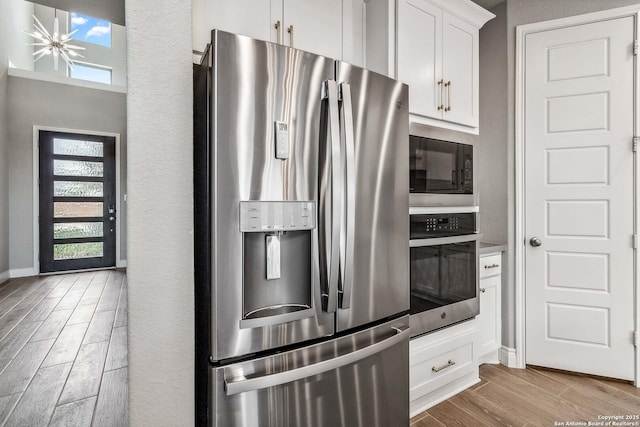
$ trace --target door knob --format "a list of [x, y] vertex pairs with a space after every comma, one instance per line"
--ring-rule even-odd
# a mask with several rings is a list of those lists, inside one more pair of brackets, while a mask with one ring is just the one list
[[540, 238], [536, 237], [532, 237], [530, 240], [530, 242], [531, 246], [536, 247], [538, 247], [542, 245], [542, 242]]

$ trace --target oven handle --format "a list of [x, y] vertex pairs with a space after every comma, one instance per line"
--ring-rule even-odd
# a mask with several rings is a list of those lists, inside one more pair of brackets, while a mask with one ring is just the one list
[[410, 239], [410, 247], [422, 247], [440, 245], [477, 241], [481, 239], [483, 235], [477, 234], [472, 234], [470, 235], [466, 235], [445, 237], [437, 238], [415, 239]]

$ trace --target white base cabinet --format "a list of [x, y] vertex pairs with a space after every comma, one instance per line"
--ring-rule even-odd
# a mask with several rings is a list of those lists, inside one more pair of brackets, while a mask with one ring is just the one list
[[477, 332], [476, 321], [473, 319], [450, 327], [412, 339], [410, 343], [410, 416], [412, 417], [448, 398], [479, 382], [478, 359], [476, 338]]
[[478, 350], [480, 363], [499, 363], [499, 352], [501, 345], [501, 279], [502, 255], [500, 251], [496, 253], [484, 254], [480, 256], [480, 313], [476, 318], [478, 330]]

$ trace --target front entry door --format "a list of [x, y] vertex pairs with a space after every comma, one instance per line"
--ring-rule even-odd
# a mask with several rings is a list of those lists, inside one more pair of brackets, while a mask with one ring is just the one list
[[39, 136], [40, 157], [39, 166], [40, 181], [39, 186], [40, 273], [95, 268], [114, 267], [116, 256], [116, 202], [115, 179], [115, 138], [111, 137], [44, 131], [40, 131]]
[[632, 146], [634, 132], [634, 17], [626, 17], [525, 35], [525, 132], [526, 322], [526, 363], [629, 380], [634, 379], [634, 350], [633, 339], [634, 315], [633, 184], [634, 170]]

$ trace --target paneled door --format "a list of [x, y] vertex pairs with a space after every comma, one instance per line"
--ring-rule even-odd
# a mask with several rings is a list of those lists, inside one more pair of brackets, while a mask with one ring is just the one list
[[634, 379], [634, 347], [633, 343], [634, 311], [634, 251], [633, 247], [634, 171], [632, 147], [634, 132], [634, 17], [625, 17], [547, 31], [527, 34], [525, 41], [525, 199], [526, 361], [530, 364], [629, 380]]
[[115, 138], [111, 137], [46, 131], [39, 131], [40, 160], [39, 165], [39, 218], [40, 240], [40, 273], [110, 267], [115, 266], [116, 248]]

